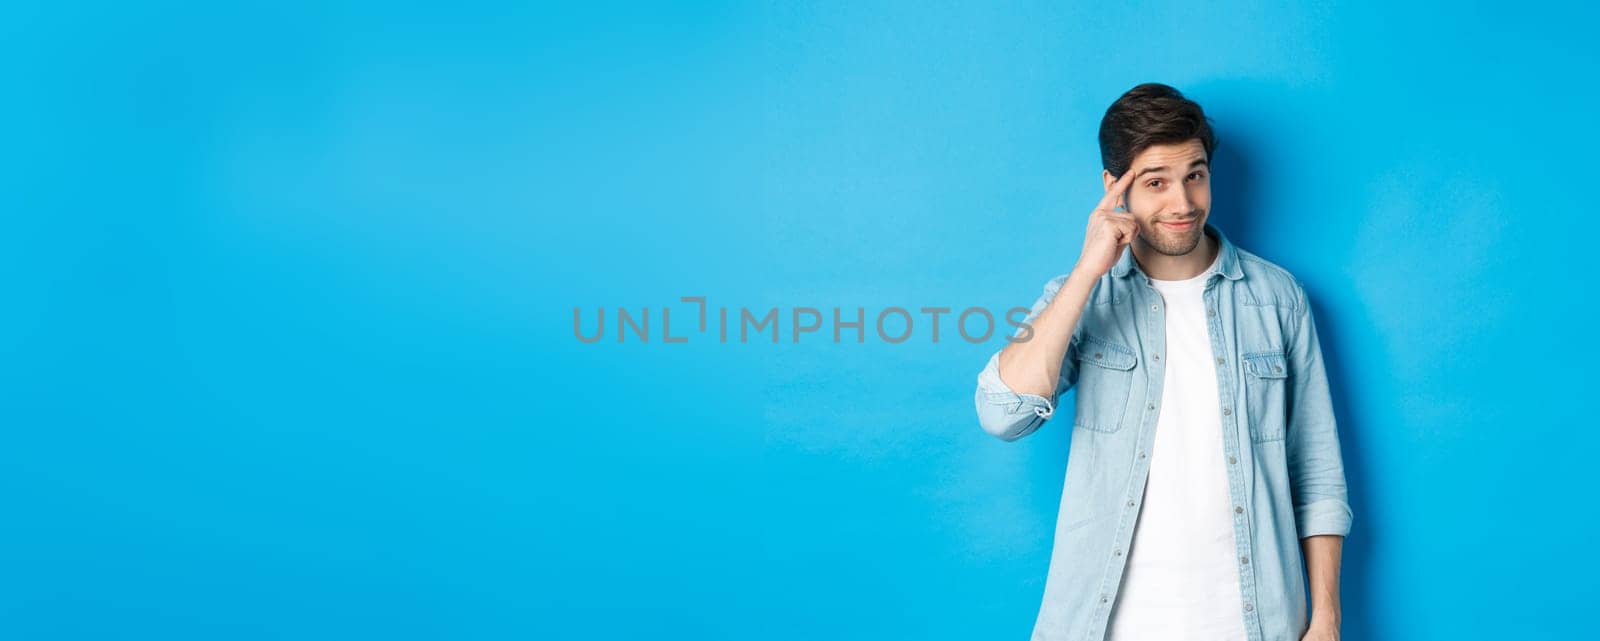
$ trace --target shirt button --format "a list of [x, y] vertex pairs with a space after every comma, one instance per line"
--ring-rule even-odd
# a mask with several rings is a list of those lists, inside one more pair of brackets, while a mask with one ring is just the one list
[[1218, 364], [1223, 364], [1225, 363], [1225, 359], [1221, 357], [1216, 358]]
[[1253, 604], [1247, 603], [1243, 606], [1246, 611], [1252, 611], [1253, 609]]
[[1130, 499], [1127, 503], [1128, 507], [1132, 507], [1135, 505], [1135, 501], [1131, 500]]
[[1094, 354], [1094, 358], [1099, 359], [1103, 357], [1103, 353], [1098, 352]]
[[1117, 556], [1121, 556], [1123, 552], [1119, 549], [1115, 549], [1117, 550], [1114, 550], [1114, 555]]
[[1155, 405], [1153, 403], [1149, 403], [1147, 407], [1147, 409], [1153, 410], [1155, 409]]
[[1158, 311], [1159, 307], [1158, 306], [1153, 304], [1151, 307], [1151, 311]]
[[1223, 415], [1230, 415], [1231, 413], [1231, 409], [1227, 408], [1223, 408], [1223, 412], [1222, 410]]
[[1248, 564], [1249, 562], [1248, 556], [1245, 556], [1241, 557], [1241, 564]]
[[1160, 359], [1160, 355], [1158, 354], [1153, 354], [1153, 356], [1152, 356], [1154, 360], [1158, 360]]
[[1229, 464], [1236, 464], [1237, 462], [1236, 457], [1230, 456], [1228, 459]]
[[1142, 459], [1146, 458], [1146, 453], [1142, 451], [1138, 454], [1138, 458]]
[[1236, 506], [1234, 510], [1236, 514], [1242, 514], [1244, 510], [1243, 510], [1242, 506]]
[[1208, 310], [1208, 316], [1215, 316], [1215, 310]]
[[1100, 599], [1101, 603], [1105, 603], [1109, 600], [1108, 599], [1105, 595], [1102, 595]]

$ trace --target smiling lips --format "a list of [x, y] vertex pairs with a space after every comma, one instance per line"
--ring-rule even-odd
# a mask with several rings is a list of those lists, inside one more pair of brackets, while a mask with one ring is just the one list
[[1194, 225], [1197, 219], [1193, 219], [1179, 223], [1165, 222], [1159, 223], [1166, 229], [1177, 231], [1185, 231], [1191, 229]]

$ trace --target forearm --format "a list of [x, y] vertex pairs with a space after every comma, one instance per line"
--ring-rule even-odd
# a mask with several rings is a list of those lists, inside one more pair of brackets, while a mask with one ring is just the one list
[[1333, 535], [1316, 535], [1300, 539], [1307, 568], [1309, 588], [1312, 604], [1311, 620], [1324, 621], [1337, 627], [1342, 618], [1339, 590], [1343, 536]]
[[1068, 277], [1055, 297], [1031, 322], [1032, 334], [1027, 340], [1009, 344], [1000, 353], [998, 362], [999, 376], [1006, 385], [1018, 393], [1032, 393], [1049, 399], [1055, 394], [1061, 366], [1073, 334], [1097, 277], [1074, 271]]

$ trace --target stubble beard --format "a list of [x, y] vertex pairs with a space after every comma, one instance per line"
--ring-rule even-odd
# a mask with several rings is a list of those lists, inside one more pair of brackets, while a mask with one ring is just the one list
[[1204, 231], [1204, 216], [1195, 217], [1195, 225], [1189, 230], [1176, 232], [1166, 229], [1157, 222], [1151, 222], [1147, 228], [1141, 229], [1140, 236], [1144, 239], [1147, 246], [1161, 254], [1169, 256], [1182, 256], [1194, 251], [1199, 244]]

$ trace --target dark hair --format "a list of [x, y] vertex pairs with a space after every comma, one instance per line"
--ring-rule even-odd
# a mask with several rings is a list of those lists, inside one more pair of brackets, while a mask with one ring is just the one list
[[1181, 143], [1196, 138], [1202, 143], [1209, 160], [1217, 144], [1217, 139], [1200, 105], [1184, 97], [1176, 88], [1160, 83], [1143, 83], [1127, 91], [1108, 108], [1101, 122], [1099, 137], [1103, 168], [1119, 177], [1128, 170], [1134, 157], [1152, 145]]

